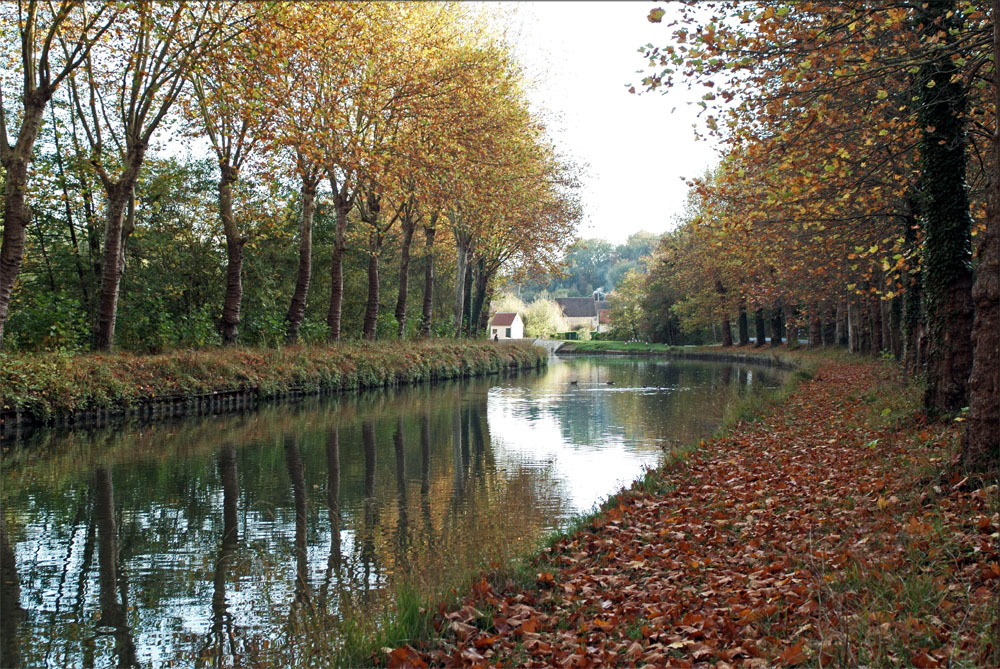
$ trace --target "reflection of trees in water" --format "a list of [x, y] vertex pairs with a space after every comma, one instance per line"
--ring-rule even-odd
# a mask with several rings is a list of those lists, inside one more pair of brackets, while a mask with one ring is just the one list
[[318, 607], [321, 611], [328, 611], [328, 593], [331, 580], [335, 579], [338, 585], [342, 585], [341, 527], [340, 506], [340, 467], [339, 424], [335, 423], [327, 430], [326, 449], [327, 475], [327, 505], [330, 530], [330, 548], [326, 570], [320, 592]]
[[378, 576], [379, 570], [376, 560], [377, 554], [376, 550], [375, 533], [378, 522], [378, 505], [375, 495], [376, 453], [376, 444], [374, 423], [372, 419], [362, 420], [362, 442], [364, 450], [364, 481], [363, 526], [360, 544], [360, 558], [362, 573], [361, 587], [366, 601], [370, 596], [373, 578]]
[[[201, 611], [211, 611], [194, 642], [171, 622], [161, 654], [189, 654], [208, 642], [214, 651], [235, 654], [238, 641], [245, 663], [254, 659], [253, 644], [281, 625], [288, 605], [311, 611], [314, 591], [318, 612], [361, 611], [366, 599], [378, 606], [394, 591], [392, 578], [412, 576], [417, 583], [451, 584], [460, 571], [522, 550], [563, 511], [554, 498], [549, 471], [514, 462], [496, 463], [487, 417], [487, 380], [321, 403], [321, 412], [286, 406], [251, 420], [241, 417], [215, 419], [214, 427], [187, 428], [185, 423], [160, 430], [169, 450], [161, 457], [148, 430], [141, 437], [149, 459], [116, 469], [115, 499], [127, 510], [126, 521], [112, 532], [98, 522], [75, 522], [91, 539], [78, 542], [69, 569], [71, 584], [81, 568], [78, 607], [84, 630], [97, 598], [84, 598], [88, 546], [94, 561], [117, 552], [132, 568], [133, 591], [142, 598], [143, 616], [132, 618], [148, 627], [155, 620], [181, 620], [194, 592], [204, 592]], [[55, 524], [67, 528], [74, 512], [57, 506], [76, 485], [74, 475], [62, 472], [32, 483], [29, 491], [15, 490], [16, 508], [45, 508]], [[601, 392], [600, 408], [606, 420], [622, 409], [629, 393]], [[21, 576], [28, 602], [49, 598], [50, 585]], [[594, 422], [593, 405], [566, 409], [559, 422]], [[308, 490], [325, 486], [327, 514], [308, 505]], [[119, 582], [118, 606], [128, 599], [126, 583], [117, 565], [109, 582]], [[22, 626], [22, 652], [26, 651], [28, 634], [48, 633], [34, 620]], [[329, 556], [314, 552], [311, 581], [307, 539], [316, 546], [330, 540]], [[114, 456], [127, 463], [127, 443], [115, 436]], [[112, 552], [104, 549], [103, 539], [116, 533], [121, 540]], [[71, 657], [74, 665], [86, 646], [75, 639]], [[294, 587], [285, 569], [294, 554], [296, 569]], [[599, 374], [634, 373], [626, 366]], [[237, 571], [240, 575], [240, 595], [233, 590]], [[233, 618], [250, 620], [234, 630]]]
[[292, 611], [310, 602], [311, 594], [308, 581], [307, 540], [306, 534], [307, 521], [306, 485], [302, 460], [295, 435], [287, 435], [284, 441], [284, 446], [288, 473], [292, 486], [295, 514], [294, 529], [294, 548], [296, 560], [296, 573]]
[[110, 469], [99, 465], [95, 471], [95, 513], [97, 520], [100, 617], [97, 627], [112, 627], [115, 640], [115, 650], [120, 668], [137, 665], [135, 646], [127, 621], [128, 599], [127, 583], [124, 572], [119, 572], [118, 535], [115, 513], [113, 484]]
[[21, 588], [13, 548], [9, 541], [6, 526], [6, 520], [2, 507], [0, 507], [0, 638], [0, 667], [18, 667], [21, 663], [17, 633], [17, 628], [24, 614], [20, 604]]
[[420, 501], [422, 522], [422, 537], [424, 544], [429, 550], [433, 550], [437, 542], [434, 538], [434, 533], [429, 494], [430, 490], [431, 428], [430, 412], [426, 405], [420, 415], [421, 480], [420, 487]]
[[404, 428], [402, 416], [398, 416], [393, 440], [395, 455], [397, 519], [395, 546], [397, 573], [403, 574], [408, 573], [408, 556], [410, 541], [409, 519], [405, 465]]
[[200, 657], [212, 657], [214, 666], [222, 666], [227, 654], [226, 646], [228, 642], [228, 653], [234, 665], [239, 663], [233, 617], [228, 607], [226, 588], [230, 570], [238, 544], [238, 507], [239, 489], [236, 454], [233, 444], [228, 444], [220, 448], [218, 459], [218, 467], [223, 493], [223, 530], [213, 574], [213, 584], [211, 625]]

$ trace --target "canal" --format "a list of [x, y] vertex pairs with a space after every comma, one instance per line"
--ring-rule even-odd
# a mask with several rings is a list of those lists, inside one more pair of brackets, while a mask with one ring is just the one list
[[400, 589], [435, 596], [461, 585], [471, 572], [527, 553], [548, 531], [557, 530], [657, 464], [671, 448], [711, 435], [734, 396], [781, 384], [781, 371], [739, 364], [641, 358], [577, 356], [553, 361], [544, 371], [272, 405], [242, 414], [72, 432], [41, 432], [4, 450], [0, 484], [2, 575], [0, 666], [244, 666], [297, 663], [335, 639], [340, 624], [361, 625], [390, 611]]

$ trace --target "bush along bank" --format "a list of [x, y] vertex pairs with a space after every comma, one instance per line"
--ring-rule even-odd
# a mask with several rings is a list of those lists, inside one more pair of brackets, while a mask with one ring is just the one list
[[0, 435], [9, 434], [24, 425], [85, 425], [117, 416], [137, 416], [150, 419], [184, 414], [245, 408], [262, 400], [408, 384], [543, 367], [547, 360], [546, 352], [527, 343], [499, 344], [478, 341], [434, 340], [425, 342], [341, 343], [329, 346], [301, 346], [271, 349], [234, 348], [175, 352], [148, 356], [125, 353], [84, 355], [52, 354], [0, 354]]

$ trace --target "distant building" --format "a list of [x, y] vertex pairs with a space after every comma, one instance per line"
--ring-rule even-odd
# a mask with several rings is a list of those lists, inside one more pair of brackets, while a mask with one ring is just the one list
[[489, 338], [500, 340], [521, 339], [524, 337], [524, 324], [519, 314], [515, 312], [498, 312], [492, 318], [489, 324]]
[[570, 329], [575, 329], [582, 326], [594, 331], [598, 326], [598, 314], [596, 306], [597, 302], [593, 297], [569, 297], [565, 298], [555, 298], [556, 302], [562, 310], [565, 319]]
[[611, 314], [609, 301], [601, 300], [594, 303], [598, 312], [598, 325], [596, 331], [599, 332], [607, 332], [611, 326]]

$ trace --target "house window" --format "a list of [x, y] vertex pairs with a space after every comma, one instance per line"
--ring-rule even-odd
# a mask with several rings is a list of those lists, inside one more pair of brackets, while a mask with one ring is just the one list
[[509, 339], [510, 337], [511, 339], [511, 328], [506, 328], [506, 333], [505, 337]]

